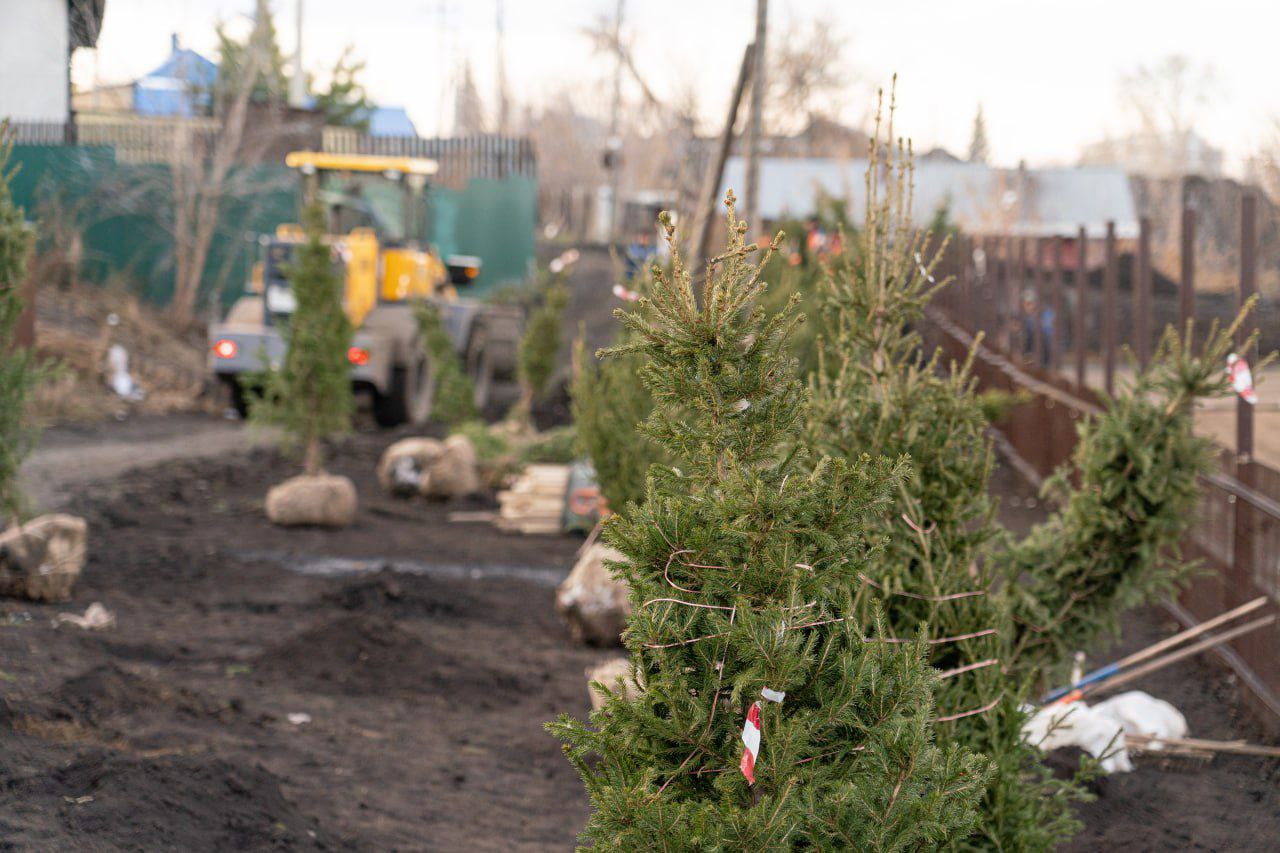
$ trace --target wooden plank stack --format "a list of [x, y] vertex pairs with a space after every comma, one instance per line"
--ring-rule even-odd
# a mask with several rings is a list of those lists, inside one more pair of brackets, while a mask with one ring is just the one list
[[510, 489], [498, 493], [500, 508], [495, 524], [504, 531], [528, 534], [552, 534], [561, 532], [570, 470], [569, 465], [535, 464], [527, 467], [515, 480]]

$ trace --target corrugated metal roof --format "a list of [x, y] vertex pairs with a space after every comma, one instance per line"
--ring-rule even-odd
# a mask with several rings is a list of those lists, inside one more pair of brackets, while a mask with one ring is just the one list
[[[1098, 166], [1040, 169], [998, 169], [980, 164], [929, 161], [916, 163], [913, 221], [925, 225], [944, 204], [949, 206], [952, 221], [971, 233], [1006, 233], [1031, 236], [1072, 235], [1083, 225], [1091, 237], [1104, 235], [1107, 220], [1115, 221], [1119, 238], [1137, 237], [1138, 217], [1127, 174], [1118, 167]], [[861, 220], [865, 209], [867, 159], [762, 158], [760, 178], [761, 193], [760, 214], [770, 220], [813, 213], [819, 194], [848, 200], [853, 219]], [[736, 156], [727, 163], [721, 194], [731, 187], [740, 194], [745, 186], [744, 161]]]

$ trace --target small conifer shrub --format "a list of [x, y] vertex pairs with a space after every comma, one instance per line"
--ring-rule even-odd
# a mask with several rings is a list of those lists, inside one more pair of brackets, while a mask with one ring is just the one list
[[517, 358], [518, 376], [521, 388], [521, 398], [518, 404], [518, 414], [528, 417], [534, 402], [545, 397], [556, 366], [556, 360], [560, 349], [564, 316], [569, 300], [569, 293], [560, 274], [553, 274], [543, 292], [541, 302], [532, 313], [518, 347]]
[[1080, 828], [1070, 804], [1085, 795], [1081, 785], [1052, 777], [1033, 745], [1022, 742], [1023, 705], [1065, 674], [1074, 651], [1093, 647], [1125, 610], [1176, 590], [1189, 569], [1177, 560], [1177, 544], [1187, 530], [1197, 496], [1196, 477], [1207, 470], [1209, 442], [1194, 436], [1189, 412], [1194, 398], [1227, 392], [1225, 365], [1234, 329], [1213, 330], [1199, 353], [1173, 332], [1167, 333], [1150, 369], [1079, 428], [1080, 442], [1072, 461], [1050, 481], [1046, 494], [1060, 509], [1022, 541], [999, 526], [988, 488], [995, 458], [987, 431], [991, 402], [977, 393], [968, 362], [948, 365], [926, 351], [919, 331], [932, 295], [944, 285], [934, 274], [946, 243], [911, 226], [912, 164], [907, 149], [875, 142], [867, 177], [866, 221], [846, 252], [828, 264], [819, 338], [822, 342], [807, 436], [800, 446], [848, 460], [868, 453], [910, 457], [913, 471], [875, 521], [887, 545], [864, 579], [855, 603], [863, 614], [882, 612], [890, 629], [901, 634], [927, 622], [932, 637], [991, 631], [980, 639], [937, 648], [932, 663], [947, 674], [937, 696], [941, 709], [986, 708], [941, 727], [940, 737], [989, 755], [998, 769], [984, 797], [979, 831], [959, 847], [1051, 851]]
[[475, 401], [475, 389], [444, 325], [439, 307], [433, 303], [424, 301], [415, 308], [422, 345], [428, 361], [428, 369], [434, 373], [434, 397], [431, 413], [433, 419], [452, 429], [478, 417]]

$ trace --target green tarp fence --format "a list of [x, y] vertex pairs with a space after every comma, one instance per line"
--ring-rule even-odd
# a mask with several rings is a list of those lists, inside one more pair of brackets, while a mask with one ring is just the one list
[[[174, 273], [175, 195], [169, 166], [118, 162], [110, 146], [21, 146], [14, 147], [12, 164], [18, 168], [12, 185], [15, 199], [40, 226], [44, 246], [79, 231], [82, 239], [82, 277], [97, 283], [121, 277], [142, 296], [159, 305], [167, 304], [173, 292]], [[473, 179], [463, 189], [432, 188], [429, 198], [430, 239], [442, 254], [478, 255], [483, 261], [483, 273], [469, 293], [480, 296], [502, 286], [527, 281], [534, 256], [537, 192], [534, 178], [515, 176], [499, 179]], [[253, 166], [234, 169], [225, 183], [224, 195], [202, 282], [201, 305], [227, 307], [243, 289], [256, 256], [256, 236], [273, 232], [277, 224], [297, 219], [296, 174], [283, 166]]]

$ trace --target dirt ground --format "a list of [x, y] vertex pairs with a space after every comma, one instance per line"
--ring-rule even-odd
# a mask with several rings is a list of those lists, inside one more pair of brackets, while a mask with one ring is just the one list
[[[483, 524], [447, 524], [448, 506], [391, 501], [378, 495], [371, 471], [390, 435], [376, 432], [349, 439], [334, 470], [355, 477], [362, 497], [359, 519], [347, 532], [281, 531], [264, 522], [260, 503], [268, 486], [294, 471], [273, 449], [168, 464], [76, 492], [65, 505], [91, 522], [91, 557], [71, 604], [48, 606], [0, 602], [0, 849], [402, 849], [566, 849], [587, 815], [579, 780], [541, 724], [564, 710], [583, 715], [589, 706], [582, 672], [608, 653], [574, 646], [553, 612], [553, 592], [580, 542], [570, 537], [508, 537]], [[118, 615], [118, 627], [98, 633], [49, 626], [55, 612], [82, 609], [99, 600]], [[307, 576], [297, 570], [334, 571], [315, 558], [348, 558], [339, 576]], [[296, 713], [310, 714], [309, 723], [290, 723]]]
[[[1091, 788], [1097, 798], [1078, 809], [1086, 828], [1062, 849], [1071, 853], [1114, 850], [1135, 853], [1162, 851], [1274, 851], [1280, 834], [1280, 759], [1219, 755], [1210, 762], [1139, 754], [1134, 757], [1136, 772], [1103, 777]], [[1178, 663], [1130, 685], [1174, 704], [1187, 718], [1191, 737], [1219, 740], [1243, 739], [1256, 743], [1273, 743], [1241, 705], [1234, 675], [1209, 653]], [[1123, 620], [1121, 640], [1089, 659], [1087, 669], [1116, 660], [1181, 630], [1179, 625], [1160, 607], [1149, 607], [1132, 612]], [[1001, 517], [1007, 527], [1023, 532], [1045, 515], [1033, 491], [1008, 468], [997, 468], [992, 489], [1002, 496]], [[1077, 756], [1064, 751], [1052, 754], [1050, 763], [1063, 769], [1075, 766]]]
[[[575, 646], [553, 612], [553, 591], [580, 542], [570, 537], [511, 537], [482, 524], [448, 523], [449, 506], [391, 500], [378, 494], [372, 473], [376, 457], [395, 435], [368, 431], [346, 440], [333, 468], [356, 479], [362, 500], [359, 518], [348, 531], [278, 530], [264, 522], [260, 505], [267, 486], [294, 472], [293, 464], [268, 447], [212, 458], [178, 460], [64, 493], [61, 504], [89, 518], [92, 556], [72, 602], [63, 606], [0, 602], [0, 850], [179, 850], [338, 849], [401, 850], [565, 850], [588, 814], [581, 783], [540, 724], [563, 711], [584, 715], [588, 706], [582, 672], [609, 652]], [[1280, 831], [1280, 761], [1224, 756], [1207, 765], [1140, 759], [1137, 773], [1106, 778], [1082, 813], [1088, 827], [1069, 850], [1268, 850]], [[1138, 685], [1184, 709], [1194, 736], [1263, 739], [1238, 709], [1232, 680], [1209, 659], [1180, 665]], [[118, 615], [118, 627], [99, 633], [49, 625], [54, 613], [82, 609], [99, 600]], [[1153, 609], [1130, 617], [1118, 653], [1171, 631], [1172, 624]], [[1020, 527], [1040, 516], [1030, 492], [1002, 473], [1006, 521]]]

